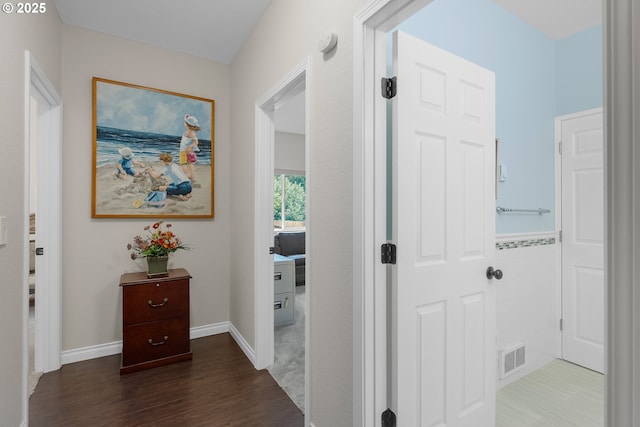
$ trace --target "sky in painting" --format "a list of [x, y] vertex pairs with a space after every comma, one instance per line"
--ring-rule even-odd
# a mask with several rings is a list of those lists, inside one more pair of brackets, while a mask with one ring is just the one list
[[212, 122], [212, 113], [211, 102], [182, 96], [148, 90], [112, 83], [97, 81], [96, 86], [97, 97], [96, 104], [97, 126], [171, 135], [182, 135], [185, 130], [184, 123], [184, 116], [188, 114], [198, 118], [201, 128], [197, 136], [202, 139], [211, 140]]

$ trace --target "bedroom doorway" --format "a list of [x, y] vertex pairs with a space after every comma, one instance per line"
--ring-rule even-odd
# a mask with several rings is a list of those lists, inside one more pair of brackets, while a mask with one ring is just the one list
[[306, 172], [305, 159], [306, 145], [305, 106], [306, 92], [302, 91], [285, 102], [274, 111], [274, 192], [273, 227], [275, 252], [274, 257], [274, 363], [268, 369], [272, 376], [300, 410], [304, 413], [305, 335], [306, 314], [305, 305], [306, 298], [305, 249], [306, 221]]
[[[25, 134], [24, 144], [25, 150], [25, 204], [25, 243], [23, 341], [24, 366], [23, 373], [24, 383], [28, 385], [29, 367], [32, 361], [34, 371], [45, 373], [59, 369], [61, 365], [61, 233], [62, 224], [61, 203], [62, 99], [28, 50], [25, 54]], [[29, 264], [32, 239], [34, 249], [42, 254], [34, 257], [35, 280], [34, 289], [37, 300], [35, 305], [32, 341], [34, 346], [33, 358], [29, 357], [29, 314], [29, 275], [31, 268]], [[28, 411], [28, 387], [25, 387], [23, 410]], [[30, 213], [35, 211], [34, 233], [30, 232]]]
[[[309, 65], [307, 59], [288, 74], [256, 103], [255, 201], [255, 324], [256, 338], [254, 366], [258, 369], [268, 368], [276, 380], [303, 412], [309, 413], [309, 383], [308, 379], [309, 353], [310, 276], [309, 231], [309, 212], [310, 202], [309, 185], [308, 94], [306, 79]], [[302, 282], [305, 286], [295, 286], [295, 266], [292, 262], [292, 288], [287, 303], [276, 301], [275, 290], [282, 291], [280, 286], [276, 287], [274, 272], [275, 244], [274, 202], [276, 170], [281, 174], [302, 177], [292, 180], [298, 182], [304, 181], [305, 192], [304, 201], [304, 235], [302, 244], [305, 264]], [[276, 338], [275, 323], [277, 319], [279, 326], [297, 331], [298, 341], [290, 350], [275, 349]], [[274, 314], [279, 304], [279, 308], [287, 308], [292, 316], [282, 321], [282, 313]], [[290, 357], [296, 358], [297, 374], [290, 371], [284, 366], [293, 363]], [[288, 154], [299, 152], [292, 158], [284, 159], [283, 151]], [[280, 371], [281, 376], [289, 384], [279, 381], [276, 371]], [[294, 322], [296, 317], [305, 323]], [[292, 355], [294, 346], [298, 355]], [[276, 164], [276, 153], [280, 153]], [[276, 361], [276, 350], [279, 354]], [[284, 341], [279, 337], [280, 344]]]

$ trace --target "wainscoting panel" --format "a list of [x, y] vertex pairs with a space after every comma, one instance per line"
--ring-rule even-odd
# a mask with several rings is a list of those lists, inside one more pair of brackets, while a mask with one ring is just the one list
[[506, 236], [498, 236], [496, 246], [496, 267], [502, 270], [504, 274], [503, 280], [493, 282], [496, 287], [497, 327], [497, 352], [518, 345], [524, 344], [526, 351], [524, 355], [524, 365], [498, 381], [498, 389], [545, 365], [557, 357], [557, 345], [559, 334], [559, 289], [560, 247], [556, 233], [541, 234]]

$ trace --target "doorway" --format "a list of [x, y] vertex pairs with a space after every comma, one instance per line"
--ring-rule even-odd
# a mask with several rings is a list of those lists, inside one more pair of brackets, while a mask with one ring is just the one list
[[605, 305], [604, 252], [604, 159], [603, 116], [602, 107], [555, 118], [556, 139], [561, 145], [556, 152], [556, 161], [560, 169], [556, 174], [556, 187], [562, 236], [561, 284], [562, 288], [562, 359], [604, 374], [605, 337], [604, 328]]
[[[41, 255], [35, 256], [35, 293], [37, 300], [34, 316], [34, 332], [33, 336], [34, 352], [33, 362], [35, 371], [45, 373], [59, 369], [61, 365], [61, 269], [62, 203], [61, 199], [62, 173], [61, 163], [62, 141], [62, 100], [31, 54], [27, 51], [25, 55], [25, 148], [25, 247], [24, 256], [27, 261], [30, 256], [30, 241], [34, 239], [34, 246]], [[29, 372], [29, 282], [29, 264], [25, 261], [24, 282], [24, 373], [24, 380], [26, 386]], [[30, 232], [30, 213], [34, 205], [36, 210], [34, 220], [35, 232], [33, 238]], [[33, 156], [37, 165], [37, 171], [32, 171], [31, 158], [31, 146], [35, 148]], [[28, 390], [25, 386], [24, 410], [26, 415], [28, 406]], [[33, 190], [34, 194], [33, 200], [29, 196]]]
[[[362, 362], [355, 383], [365, 390], [366, 398], [355, 402], [355, 408], [366, 408], [361, 412], [356, 411], [355, 422], [364, 425], [378, 425], [380, 413], [385, 410], [392, 385], [391, 380], [381, 368], [387, 364], [388, 353], [384, 344], [389, 342], [385, 332], [386, 322], [380, 321], [385, 305], [381, 302], [388, 295], [385, 286], [385, 270], [376, 262], [380, 256], [379, 247], [386, 241], [385, 221], [374, 214], [368, 216], [367, 212], [385, 212], [387, 207], [371, 194], [380, 194], [380, 189], [386, 187], [386, 182], [377, 178], [375, 171], [383, 171], [387, 168], [384, 161], [385, 155], [384, 142], [386, 138], [385, 128], [381, 123], [385, 122], [384, 107], [377, 98], [381, 77], [386, 76], [385, 67], [377, 61], [384, 49], [379, 45], [386, 44], [386, 32], [431, 2], [428, 1], [401, 1], [388, 3], [376, 10], [368, 9], [356, 17], [355, 58], [364, 57], [363, 64], [355, 63], [355, 80], [364, 82], [355, 86], [356, 106], [356, 161], [361, 163], [356, 165], [356, 212], [362, 212], [365, 220], [355, 233], [355, 274], [356, 284], [354, 298], [360, 311], [354, 314], [355, 337], [363, 337], [363, 344], [357, 347], [355, 357]], [[368, 311], [373, 307], [378, 316], [372, 316]], [[375, 139], [374, 147], [366, 146]], [[363, 129], [359, 129], [359, 123], [364, 123]], [[374, 357], [369, 357], [368, 353], [373, 351]], [[375, 412], [365, 410], [375, 407]]]
[[307, 75], [310, 67], [307, 59], [288, 74], [256, 103], [256, 155], [255, 159], [256, 171], [255, 194], [256, 205], [255, 224], [255, 324], [256, 337], [255, 360], [255, 369], [264, 369], [273, 366], [275, 358], [274, 337], [274, 239], [274, 183], [276, 135], [276, 119], [279, 113], [286, 111], [285, 106], [290, 102], [297, 102], [304, 106], [303, 123], [299, 124], [304, 131], [304, 168], [306, 193], [305, 200], [306, 209], [304, 253], [305, 257], [304, 282], [305, 294], [303, 311], [305, 315], [304, 330], [304, 402], [305, 414], [309, 412], [309, 347], [311, 283], [309, 279], [311, 266], [309, 230], [311, 226], [308, 213], [311, 205], [309, 187], [310, 178], [309, 161], [310, 156], [308, 130], [308, 116], [309, 94], [307, 83]]

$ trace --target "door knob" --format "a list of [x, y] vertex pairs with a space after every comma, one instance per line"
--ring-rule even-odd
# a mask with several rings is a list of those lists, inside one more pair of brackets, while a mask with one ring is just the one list
[[487, 279], [492, 279], [494, 278], [498, 280], [502, 279], [503, 275], [503, 272], [499, 269], [495, 269], [491, 266], [489, 267], [488, 267], [486, 271], [486, 275]]

